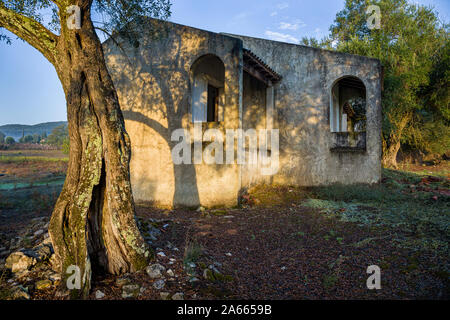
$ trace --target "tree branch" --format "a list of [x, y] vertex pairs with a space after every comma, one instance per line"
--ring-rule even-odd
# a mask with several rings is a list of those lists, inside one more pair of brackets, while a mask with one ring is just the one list
[[62, 2], [60, 0], [50, 0], [57, 5], [59, 8], [62, 4]]
[[56, 60], [58, 36], [50, 31], [41, 24], [33, 19], [20, 14], [4, 6], [4, 4], [0, 3], [0, 26], [8, 30], [31, 45], [39, 51], [53, 64], [54, 64]]
[[129, 64], [131, 64], [131, 62], [128, 56], [128, 55], [122, 45], [119, 43], [117, 41], [112, 34], [109, 33], [106, 29], [96, 26], [94, 26], [94, 29], [96, 29], [106, 34], [122, 52], [128, 61]]

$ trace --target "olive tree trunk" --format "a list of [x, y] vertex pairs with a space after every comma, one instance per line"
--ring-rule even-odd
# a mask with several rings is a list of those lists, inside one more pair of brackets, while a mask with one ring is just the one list
[[83, 8], [81, 29], [77, 30], [68, 29], [63, 19], [60, 38], [58, 42], [58, 51], [65, 53], [58, 56], [54, 64], [64, 89], [66, 98], [70, 144], [69, 162], [66, 180], [53, 212], [49, 227], [49, 234], [63, 275], [61, 284], [65, 287], [74, 270], [79, 271], [81, 287], [69, 287], [73, 298], [85, 298], [89, 293], [92, 270], [117, 274], [138, 271], [146, 266], [150, 254], [134, 220], [135, 210], [130, 181], [129, 167], [130, 155], [130, 141], [125, 129], [123, 116], [119, 104], [117, 94], [105, 63], [102, 48], [91, 21], [89, 8]]
[[411, 118], [411, 113], [407, 113], [400, 116], [400, 120], [396, 122], [395, 130], [392, 131], [389, 137], [389, 141], [386, 141], [383, 137], [383, 152], [382, 163], [384, 167], [398, 168], [397, 160], [397, 156], [401, 146], [401, 140], [405, 128], [408, 124]]
[[397, 162], [397, 158], [398, 150], [399, 152], [401, 146], [400, 139], [396, 139], [396, 141], [392, 141], [392, 138], [389, 147], [384, 147], [382, 162], [383, 166], [387, 168], [397, 168], [398, 166]]

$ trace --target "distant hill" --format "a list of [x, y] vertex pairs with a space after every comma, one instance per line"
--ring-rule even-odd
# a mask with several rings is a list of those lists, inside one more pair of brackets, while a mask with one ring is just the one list
[[0, 126], [0, 131], [6, 136], [11, 136], [17, 141], [24, 135], [42, 134], [45, 132], [48, 136], [54, 128], [67, 123], [66, 121], [61, 121], [57, 122], [52, 122], [42, 123], [34, 125], [29, 125], [11, 124]]

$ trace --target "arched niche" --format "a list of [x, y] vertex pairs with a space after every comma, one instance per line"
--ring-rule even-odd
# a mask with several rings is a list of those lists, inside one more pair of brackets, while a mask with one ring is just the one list
[[218, 122], [223, 121], [224, 109], [224, 94], [225, 72], [225, 68], [224, 64], [220, 58], [212, 54], [207, 54], [197, 59], [192, 65], [191, 70], [193, 82], [192, 87], [192, 97], [191, 106], [192, 122]]
[[366, 88], [363, 82], [359, 78], [352, 76], [346, 76], [336, 81], [333, 86], [331, 92], [330, 121], [330, 128], [331, 132], [366, 132]]

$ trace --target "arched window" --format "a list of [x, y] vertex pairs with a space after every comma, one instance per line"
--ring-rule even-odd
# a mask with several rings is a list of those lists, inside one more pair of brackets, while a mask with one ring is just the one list
[[217, 56], [210, 54], [198, 58], [191, 68], [193, 78], [191, 110], [192, 116], [192, 122], [214, 122], [223, 121], [224, 95], [225, 67], [222, 61]]
[[366, 89], [363, 82], [356, 77], [348, 76], [341, 79], [334, 84], [331, 94], [330, 119], [330, 126], [331, 132], [349, 132], [354, 133], [366, 131]]

